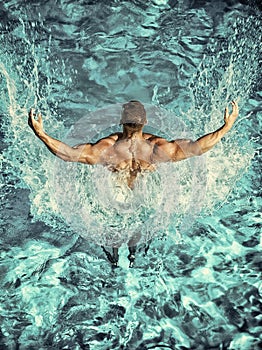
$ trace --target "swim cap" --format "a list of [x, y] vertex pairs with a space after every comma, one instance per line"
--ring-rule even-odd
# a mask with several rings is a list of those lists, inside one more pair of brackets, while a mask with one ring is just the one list
[[129, 123], [140, 124], [144, 125], [147, 121], [146, 116], [146, 112], [144, 107], [143, 104], [138, 101], [132, 100], [127, 103], [126, 103], [122, 106], [122, 110], [120, 124], [127, 124]]

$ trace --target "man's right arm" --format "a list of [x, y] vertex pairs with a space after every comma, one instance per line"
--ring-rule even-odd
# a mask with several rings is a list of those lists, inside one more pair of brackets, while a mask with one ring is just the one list
[[50, 136], [44, 131], [43, 127], [43, 123], [41, 114], [37, 115], [38, 119], [37, 120], [34, 118], [35, 114], [32, 108], [29, 113], [28, 123], [31, 128], [34, 132], [37, 137], [44, 143], [49, 150], [51, 152], [58, 157], [65, 161], [76, 162], [80, 162], [89, 164], [93, 164], [94, 160], [92, 156], [92, 144], [87, 144], [81, 145], [74, 147], [72, 147]]

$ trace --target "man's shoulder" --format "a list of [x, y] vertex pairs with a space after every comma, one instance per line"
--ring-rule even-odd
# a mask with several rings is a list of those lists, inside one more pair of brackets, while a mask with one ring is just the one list
[[100, 147], [101, 145], [105, 146], [109, 146], [112, 145], [120, 139], [122, 135], [122, 133], [118, 132], [120, 133], [114, 133], [107, 136], [97, 141], [96, 144], [97, 146], [99, 143]]
[[117, 133], [113, 133], [104, 137], [98, 141], [99, 143], [99, 141], [108, 140], [114, 140], [116, 141], [122, 137], [122, 133], [120, 132], [115, 132]]
[[111, 134], [108, 136], [106, 138], [117, 141], [118, 140], [122, 137], [123, 133], [121, 132], [117, 132], [112, 134]]
[[145, 133], [144, 132], [143, 137], [150, 142], [156, 144], [160, 144], [158, 145], [169, 142], [166, 139], [153, 134]]

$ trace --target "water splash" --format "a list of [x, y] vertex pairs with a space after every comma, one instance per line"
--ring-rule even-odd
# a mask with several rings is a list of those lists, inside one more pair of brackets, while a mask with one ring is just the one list
[[[174, 215], [178, 218], [176, 226], [180, 227], [180, 231], [185, 230], [194, 217], [198, 214], [203, 204], [206, 184], [204, 178], [200, 179], [201, 174], [205, 173], [205, 158], [203, 157], [197, 162], [191, 159], [183, 164], [171, 164], [159, 166], [157, 172], [144, 174], [137, 179], [135, 188], [132, 192], [121, 179], [121, 174], [110, 173], [107, 169], [99, 167], [90, 168], [89, 166], [76, 164], [66, 164], [60, 161], [55, 162], [53, 173], [53, 196], [59, 205], [57, 212], [63, 216], [70, 225], [77, 232], [86, 238], [105, 245], [119, 245], [124, 242], [128, 242], [131, 238], [139, 233], [141, 243], [149, 240], [160, 232], [167, 233], [172, 225], [174, 240], [178, 239], [179, 235], [173, 227]], [[83, 143], [92, 138], [95, 129], [93, 123], [100, 123], [95, 125], [97, 130], [104, 127], [110, 120], [115, 126], [119, 121], [121, 104], [109, 106], [83, 118], [70, 131], [64, 142], [71, 144]], [[156, 128], [161, 122], [171, 120], [177, 127], [169, 133], [169, 138], [174, 139], [180, 137], [189, 137], [189, 133], [185, 128], [185, 124], [174, 115], [158, 107], [145, 104], [151, 126], [144, 129], [158, 134], [162, 134]], [[108, 135], [109, 130], [107, 127], [106, 132], [102, 129], [94, 138], [96, 140], [103, 136]], [[113, 128], [117, 132], [117, 127]]]
[[[25, 187], [30, 189], [31, 211], [35, 220], [41, 220], [52, 226], [64, 228], [68, 225], [84, 237], [100, 244], [112, 245], [127, 241], [138, 232], [142, 235], [141, 241], [146, 241], [159, 234], [170, 234], [176, 241], [182, 233], [187, 232], [198, 215], [208, 213], [225, 201], [241, 173], [248, 167], [254, 151], [248, 143], [242, 144], [243, 135], [237, 132], [237, 128], [229, 133], [224, 140], [205, 156], [178, 163], [160, 166], [157, 173], [140, 179], [136, 190], [132, 192], [118, 186], [114, 192], [114, 175], [99, 167], [92, 168], [77, 164], [62, 164], [61, 160], [54, 160], [45, 148], [35, 137], [27, 125], [27, 114], [29, 106], [37, 105], [43, 108], [45, 128], [48, 133], [71, 144], [91, 141], [111, 130], [118, 124], [120, 112], [120, 104], [112, 105], [88, 114], [74, 123], [68, 133], [65, 123], [56, 119], [57, 115], [52, 113], [47, 102], [52, 101], [53, 95], [52, 89], [58, 87], [54, 82], [54, 77], [60, 80], [68, 75], [64, 64], [52, 68], [38, 59], [38, 48], [28, 40], [24, 31], [24, 40], [33, 57], [17, 65], [15, 56], [10, 57], [11, 63], [1, 64], [3, 106], [5, 141], [9, 144], [2, 155], [2, 163], [8, 179], [15, 178], [15, 187]], [[149, 122], [154, 133], [168, 135], [169, 139], [182, 138], [197, 138], [189, 131], [189, 127], [200, 135], [213, 130], [222, 124], [224, 103], [232, 96], [240, 96], [244, 101], [252, 86], [252, 68], [246, 69], [242, 76], [242, 80], [250, 84], [239, 84], [240, 78], [239, 60], [247, 59], [248, 43], [243, 50], [247, 38], [243, 38], [236, 48], [233, 38], [228, 45], [229, 50], [223, 49], [220, 54], [221, 60], [205, 57], [193, 79], [194, 83], [190, 91], [193, 103], [189, 112], [181, 112], [180, 116], [162, 108], [146, 104]], [[29, 79], [24, 78], [30, 64], [32, 70]], [[64, 84], [60, 93], [60, 99], [63, 94]], [[206, 113], [211, 113], [211, 117], [207, 118]], [[251, 55], [250, 60], [255, 56], [256, 52]], [[45, 71], [46, 78], [42, 79]]]
[[[81, 22], [73, 3], [64, 1], [62, 12], [58, 3], [52, 9], [53, 39], [44, 41], [45, 35], [52, 26], [30, 28], [26, 32], [26, 25], [15, 28], [15, 22], [11, 21], [8, 31], [1, 39], [3, 69], [0, 75], [1, 115], [6, 142], [1, 157], [3, 169], [2, 184], [15, 194], [17, 186], [30, 189], [31, 207], [35, 220], [40, 219], [60, 230], [51, 230], [40, 236], [30, 228], [28, 241], [17, 247], [13, 241], [1, 255], [2, 260], [1, 303], [3, 346], [10, 348], [78, 348], [82, 347], [119, 349], [120, 345], [129, 348], [177, 347], [206, 349], [219, 347], [256, 349], [261, 347], [261, 329], [259, 325], [261, 286], [259, 271], [259, 199], [253, 196], [253, 205], [247, 205], [247, 198], [261, 188], [256, 175], [251, 171], [240, 184], [235, 182], [241, 177], [253, 154], [248, 141], [251, 134], [257, 134], [253, 114], [249, 118], [245, 111], [249, 108], [259, 108], [259, 101], [249, 88], [257, 76], [251, 74], [256, 64], [252, 51], [260, 40], [255, 21], [253, 30], [248, 20], [250, 11], [224, 11], [225, 22], [220, 33], [214, 33], [212, 20], [204, 9], [192, 9], [176, 14], [175, 2], [169, 1], [168, 11], [161, 9], [149, 19], [140, 1], [124, 3], [113, 8], [114, 14], [127, 14], [133, 20], [126, 23], [130, 34], [121, 40], [121, 26], [114, 15], [98, 23], [95, 13], [109, 14], [108, 7], [103, 3], [88, 8], [92, 14], [91, 21]], [[212, 152], [207, 154], [207, 193], [204, 203], [203, 214], [226, 201], [232, 187], [236, 187], [228, 205], [210, 218], [203, 218], [190, 235], [183, 235], [184, 244], [175, 245], [171, 237], [176, 237], [177, 213], [186, 203], [182, 200], [174, 205], [172, 194], [168, 192], [169, 182], [181, 193], [192, 184], [192, 179], [182, 178], [178, 174], [190, 172], [195, 165], [188, 162], [166, 165], [153, 175], [152, 184], [159, 183], [161, 191], [154, 187], [162, 203], [166, 203], [161, 216], [155, 215], [156, 220], [147, 224], [152, 227], [167, 227], [171, 235], [165, 241], [153, 240], [148, 259], [137, 256], [138, 267], [132, 271], [122, 268], [114, 275], [96, 246], [82, 240], [64, 257], [65, 249], [58, 250], [52, 242], [60, 239], [61, 247], [66, 244], [60, 228], [68, 229], [68, 225], [59, 214], [56, 202], [51, 200], [54, 190], [54, 158], [35, 137], [26, 125], [27, 111], [33, 105], [40, 106], [45, 118], [45, 129], [57, 138], [64, 138], [69, 127], [79, 119], [74, 113], [82, 114], [113, 101], [121, 101], [141, 94], [149, 104], [151, 89], [155, 91], [154, 102], [176, 112], [172, 116], [182, 118], [188, 129], [195, 131], [194, 138], [219, 126], [222, 120], [226, 97], [234, 97], [241, 93], [241, 121]], [[65, 82], [75, 74], [70, 62], [81, 64], [83, 50], [97, 63], [92, 72], [92, 88], [88, 88], [88, 100], [82, 90], [81, 84], [87, 86], [89, 81], [82, 71], [78, 76], [81, 82], [76, 89]], [[94, 176], [100, 176], [97, 169], [80, 166], [73, 170], [79, 173], [79, 185], [87, 177], [91, 189], [103, 190], [111, 180], [108, 173], [101, 180], [103, 186], [95, 182]], [[232, 25], [237, 18], [240, 31], [251, 30], [252, 36], [249, 42], [244, 37], [236, 43]], [[155, 127], [168, 136], [174, 128], [174, 117], [166, 118]], [[6, 1], [21, 18], [32, 18], [25, 10], [27, 6], [15, 7], [13, 1]], [[242, 73], [247, 83], [242, 91], [242, 74], [233, 82], [236, 76], [235, 67], [246, 64]], [[77, 20], [85, 42], [83, 46], [72, 24], [72, 20]], [[136, 51], [131, 55], [122, 55], [128, 41], [128, 47], [141, 47], [143, 52]], [[70, 59], [64, 61], [69, 36], [73, 36]], [[243, 51], [227, 50], [227, 39], [234, 45], [243, 45]], [[20, 217], [11, 218], [16, 226], [14, 233], [20, 235]], [[144, 20], [148, 23], [142, 34], [151, 36], [148, 41], [140, 37]], [[210, 45], [204, 59], [201, 52], [205, 49], [207, 37]], [[9, 97], [7, 84], [16, 88]], [[95, 31], [102, 31], [90, 36], [90, 22]], [[42, 6], [49, 13], [51, 1]], [[194, 86], [188, 87], [188, 81], [193, 75]], [[130, 10], [129, 5], [140, 14], [138, 18]], [[180, 6], [186, 7], [189, 2], [179, 1]], [[162, 193], [168, 193], [170, 197], [162, 200]], [[112, 52], [113, 43], [120, 54]], [[176, 67], [182, 72], [177, 79]], [[70, 35], [63, 36], [63, 27]], [[207, 7], [214, 6], [213, 2], [207, 2]], [[121, 70], [122, 78], [114, 72]], [[230, 55], [239, 59], [230, 61]], [[225, 46], [221, 55], [220, 44]], [[94, 136], [99, 131], [95, 125]], [[182, 32], [186, 37], [176, 36]], [[108, 27], [112, 36], [107, 35]]]

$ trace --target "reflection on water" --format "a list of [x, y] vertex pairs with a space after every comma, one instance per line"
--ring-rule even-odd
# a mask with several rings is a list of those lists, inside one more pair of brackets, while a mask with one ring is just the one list
[[[254, 1], [251, 5], [232, 1], [198, 4], [190, 1], [151, 1], [150, 5], [140, 2], [69, 2], [40, 4], [32, 0], [25, 4], [18, 1], [7, 1], [0, 5], [1, 25], [0, 97], [1, 131], [4, 139], [1, 143], [1, 312], [1, 348], [6, 349], [218, 349], [258, 349], [261, 344], [261, 283], [259, 274], [261, 242], [260, 186], [258, 148], [261, 92], [258, 71], [261, 30], [260, 15]], [[134, 193], [123, 187], [115, 188], [113, 175], [102, 168], [61, 162], [53, 157], [27, 126], [27, 111], [32, 105], [42, 110], [46, 132], [71, 144], [93, 140], [117, 128], [120, 104], [131, 99], [139, 99], [147, 105], [150, 130], [171, 138], [184, 137], [196, 138], [219, 127], [223, 121], [223, 109], [231, 98], [238, 98], [241, 113], [234, 129], [206, 156], [175, 164], [164, 164], [158, 171], [140, 179]], [[127, 239], [139, 230], [145, 242], [153, 238], [147, 256], [142, 245], [137, 255], [136, 269], [128, 270], [127, 249], [124, 244], [120, 249], [120, 268], [113, 272], [99, 245], [106, 242], [109, 246], [115, 240]]]

